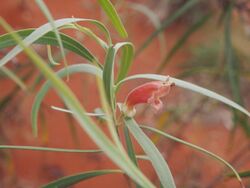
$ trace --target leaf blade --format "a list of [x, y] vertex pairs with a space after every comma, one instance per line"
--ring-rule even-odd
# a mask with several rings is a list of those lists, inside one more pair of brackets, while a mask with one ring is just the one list
[[90, 149], [86, 150], [78, 149], [71, 149], [59, 148], [43, 147], [31, 146], [17, 145], [19, 146], [15, 145], [0, 145], [0, 149], [6, 149], [13, 150], [11, 149], [18, 150], [28, 150], [39, 151], [56, 152], [73, 153], [98, 153], [102, 152], [101, 150], [97, 149]]
[[174, 188], [176, 187], [170, 170], [165, 160], [159, 151], [152, 142], [143, 132], [132, 118], [123, 118], [124, 122], [126, 126], [127, 126], [129, 130], [140, 145], [149, 158], [164, 188]]
[[68, 65], [66, 58], [66, 56], [64, 50], [63, 44], [61, 38], [59, 34], [59, 32], [55, 25], [54, 20], [48, 8], [44, 2], [42, 1], [44, 0], [35, 0], [35, 1], [46, 17], [50, 23], [54, 33], [55, 33], [57, 41], [58, 41], [59, 46], [62, 56], [65, 67], [69, 66]]
[[90, 171], [82, 173], [76, 174], [69, 176], [64, 177], [54, 181], [46, 185], [43, 185], [42, 188], [48, 188], [63, 187], [67, 187], [71, 185], [73, 185], [80, 182], [81, 181], [88, 180], [88, 179], [104, 175], [115, 173], [122, 173], [122, 171], [118, 170], [97, 170], [93, 171]]
[[[81, 44], [80, 43], [69, 36], [65, 34], [61, 33], [60, 34], [64, 48], [73, 52], [85, 58], [89, 61], [91, 62], [95, 61], [95, 58], [93, 54], [92, 56], [91, 52]], [[44, 44], [54, 46], [59, 46], [59, 45], [55, 37], [54, 33], [50, 31], [32, 43], [39, 44]], [[8, 34], [1, 35], [0, 38], [0, 49], [11, 47], [17, 44], [13, 38], [12, 38], [10, 33], [6, 33]], [[25, 30], [19, 30], [14, 32], [21, 36], [20, 37], [24, 39], [25, 38], [35, 31], [35, 29], [23, 29]]]
[[108, 100], [111, 105], [113, 109], [115, 109], [114, 92], [115, 79], [114, 76], [114, 68], [115, 58], [117, 53], [121, 48], [122, 52], [122, 55], [118, 74], [117, 81], [118, 81], [126, 77], [127, 74], [131, 65], [133, 58], [133, 48], [134, 50], [132, 43], [128, 42], [120, 42], [113, 46], [109, 47], [105, 60], [105, 64], [103, 72], [103, 80], [104, 86]]
[[98, 2], [102, 8], [109, 18], [114, 27], [121, 37], [126, 38], [128, 37], [128, 35], [124, 26], [122, 22], [113, 5], [110, 1], [111, 0], [98, 0]]
[[[50, 31], [53, 30], [50, 23], [47, 23], [39, 27], [22, 41], [26, 46], [28, 46], [32, 44], [33, 42], [37, 40], [44, 35]], [[63, 18], [65, 19], [61, 19], [55, 20], [55, 27], [58, 28], [62, 27], [68, 24], [83, 21], [92, 23], [96, 25], [103, 30], [105, 30], [106, 29], [104, 25], [98, 21], [92, 19], [74, 18]], [[8, 62], [10, 60], [17, 55], [23, 50], [20, 45], [16, 45], [11, 51], [9, 51], [7, 55], [3, 57], [0, 61], [0, 66], [2, 66]]]

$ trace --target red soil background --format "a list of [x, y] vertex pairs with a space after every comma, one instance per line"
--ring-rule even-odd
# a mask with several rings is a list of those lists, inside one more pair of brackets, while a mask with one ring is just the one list
[[[73, 120], [77, 138], [73, 139], [69, 124], [68, 117], [63, 113], [50, 109], [50, 105], [62, 106], [62, 102], [52, 90], [46, 97], [44, 103], [45, 131], [40, 127], [39, 138], [34, 138], [31, 133], [30, 116], [31, 108], [35, 93], [18, 92], [11, 103], [1, 114], [1, 134], [3, 138], [0, 144], [19, 145], [30, 145], [65, 148], [95, 149], [95, 145]], [[0, 187], [7, 188], [29, 188], [37, 187], [63, 176], [91, 170], [116, 168], [108, 158], [101, 154], [81, 154], [13, 150], [3, 152], [0, 157]], [[171, 141], [165, 139], [160, 142], [159, 147], [170, 165], [178, 187], [239, 187], [238, 182], [232, 179], [223, 178], [222, 174], [224, 167], [217, 162], [180, 144], [175, 144]], [[186, 140], [203, 147], [219, 155], [229, 161], [244, 157], [234, 164], [239, 166], [239, 170], [245, 170], [250, 168], [250, 164], [245, 163], [249, 157], [249, 148], [245, 149], [248, 142], [241, 130], [236, 131], [234, 139], [231, 143], [230, 131], [223, 126], [223, 122], [215, 120], [211, 117], [205, 118], [207, 121], [201, 118], [198, 113], [195, 117], [181, 124], [181, 131], [177, 131], [178, 122], [172, 124], [168, 131]], [[0, 15], [15, 29], [37, 27], [45, 23], [46, 19], [34, 2], [22, 0], [2, 0], [0, 8]], [[85, 0], [74, 1], [66, 0], [56, 0], [52, 1], [45, 1], [55, 19], [70, 17], [92, 18], [107, 21], [101, 14], [100, 9], [95, 1]], [[95, 77], [76, 75], [71, 77], [69, 84], [83, 103], [88, 112], [100, 106], [97, 88], [92, 86], [96, 84]], [[136, 48], [148, 37], [154, 28], [149, 24], [141, 14], [135, 14], [132, 18], [127, 15], [131, 12], [122, 9], [121, 14], [130, 37]], [[159, 45], [156, 40], [136, 58], [129, 74], [142, 73], [153, 73], [160, 62]], [[118, 174], [100, 177], [80, 183], [73, 187], [129, 187], [127, 180], [124, 176]], [[190, 55], [183, 49], [174, 58], [173, 62], [164, 73], [174, 76], [180, 71], [176, 65], [184, 61]], [[181, 24], [175, 24], [165, 32], [167, 43], [169, 49], [180, 35], [183, 27]], [[182, 105], [176, 100], [181, 97], [191, 93], [176, 88], [171, 93], [165, 104]], [[145, 116], [138, 117], [138, 122], [149, 122], [153, 125], [160, 121], [160, 114], [154, 114], [149, 110]], [[4, 97], [15, 85], [9, 80], [0, 80], [0, 96]], [[157, 182], [156, 176], [148, 162], [141, 162], [140, 165], [144, 172], [153, 182]], [[104, 54], [89, 38], [84, 38], [83, 41], [102, 61]], [[119, 100], [123, 100], [130, 89], [142, 82], [134, 80], [121, 89]], [[69, 64], [86, 63], [81, 57], [69, 53], [67, 57]], [[187, 41], [187, 46], [202, 40], [202, 33], [198, 32]], [[20, 63], [27, 61], [23, 55], [19, 55], [16, 60]], [[116, 40], [120, 40], [113, 29], [112, 34]], [[41, 54], [45, 53], [43, 49], [39, 48]], [[75, 37], [75, 32], [68, 32]], [[146, 4], [148, 1], [140, 1]], [[1, 34], [5, 32], [1, 29]], [[138, 152], [142, 151], [138, 148]]]

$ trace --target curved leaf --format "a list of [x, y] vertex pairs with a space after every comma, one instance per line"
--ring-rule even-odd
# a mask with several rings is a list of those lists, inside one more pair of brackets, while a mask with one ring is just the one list
[[98, 0], [98, 2], [102, 8], [109, 18], [111, 22], [117, 31], [120, 35], [121, 37], [126, 38], [127, 38], [128, 35], [124, 26], [121, 20], [114, 7], [110, 1], [111, 0]]
[[46, 185], [42, 186], [42, 188], [60, 188], [67, 187], [71, 185], [73, 185], [80, 182], [81, 181], [88, 180], [86, 179], [94, 178], [98, 176], [110, 174], [117, 173], [123, 173], [122, 171], [118, 170], [97, 170], [95, 171], [90, 171], [73, 175], [64, 177], [54, 181]]
[[52, 27], [53, 31], [54, 32], [59, 45], [60, 51], [62, 55], [63, 61], [66, 68], [68, 65], [66, 58], [66, 56], [64, 50], [63, 44], [61, 39], [61, 35], [60, 37], [59, 32], [55, 25], [54, 20], [48, 8], [44, 2], [42, 1], [44, 0], [35, 0], [35, 1], [38, 5], [50, 23]]
[[[185, 81], [170, 77], [169, 80], [175, 84], [175, 85], [180, 87], [186, 89], [193, 91], [217, 100], [234, 108], [242, 112], [248, 116], [250, 117], [250, 112], [238, 104], [227, 98], [212, 91], [196, 85]], [[130, 80], [137, 79], [147, 79], [164, 81], [169, 77], [161, 75], [153, 74], [138, 74], [125, 78], [127, 79], [124, 79], [118, 83], [117, 82], [116, 88], [120, 86], [123, 82]]]
[[116, 52], [113, 46], [112, 46], [108, 48], [106, 56], [105, 61], [103, 72], [103, 79], [104, 87], [107, 99], [109, 104], [111, 105], [112, 109], [114, 109], [114, 95], [113, 91], [114, 81], [114, 64], [115, 56]]
[[[38, 112], [40, 108], [41, 103], [51, 86], [51, 84], [48, 80], [41, 88], [37, 94], [34, 100], [32, 108], [31, 120], [32, 124], [32, 130], [35, 136], [37, 136], [38, 128], [37, 122], [38, 116]], [[63, 77], [74, 73], [80, 72], [85, 73], [89, 73], [95, 75], [93, 76], [97, 76], [101, 77], [102, 73], [102, 71], [96, 67], [92, 65], [86, 64], [74, 64], [76, 65], [71, 65], [66, 69], [64, 68], [57, 72], [57, 74], [59, 77]]]
[[[85, 58], [89, 61], [92, 62], [96, 61], [95, 57], [90, 53], [88, 49], [83, 46], [83, 45], [66, 34], [60, 33], [61, 39], [62, 39], [62, 43], [65, 49], [69, 50]], [[39, 44], [41, 44], [55, 46], [59, 46], [58, 42], [55, 35], [52, 31], [50, 31], [32, 43]], [[1, 35], [0, 38], [0, 49], [7, 48], [13, 46], [17, 44], [13, 38], [12, 38], [10, 33], [6, 33], [8, 34]], [[21, 38], [25, 38], [35, 31], [35, 29], [23, 29], [25, 30], [21, 30], [15, 31]]]
[[[109, 33], [104, 25], [98, 21], [92, 19], [74, 18], [64, 18], [66, 19], [61, 19], [54, 21], [54, 24], [56, 28], [59, 28], [64, 26], [68, 24], [82, 21], [89, 22], [95, 25], [103, 31], [107, 31], [104, 34], [109, 36]], [[29, 35], [21, 42], [23, 42], [25, 46], [29, 46], [41, 37], [50, 31], [53, 30], [50, 23], [47, 23], [39, 27]], [[0, 60], [0, 66], [2, 66], [5, 64], [14, 57], [20, 53], [23, 49], [18, 45], [17, 45], [5, 56]]]
[[176, 187], [170, 170], [165, 160], [159, 151], [149, 138], [145, 134], [139, 127], [137, 123], [131, 118], [124, 118], [125, 125], [126, 125], [135, 138], [149, 158], [159, 178], [161, 183], [164, 188], [174, 188]]
[[[82, 32], [93, 39], [105, 50], [109, 49], [108, 48], [108, 44], [100, 38], [90, 29], [86, 27], [84, 27], [75, 23], [74, 25], [74, 29], [75, 28]], [[110, 43], [109, 45], [111, 45]]]
[[151, 127], [145, 126], [140, 126], [141, 128], [152, 131], [153, 132], [161, 135], [162, 136], [170, 139], [185, 145], [203, 153], [217, 160], [227, 166], [234, 174], [240, 182], [242, 181], [237, 171], [226, 161], [220, 157], [215, 154], [200, 147], [185, 141], [181, 139], [175, 137], [159, 130]]
[[122, 48], [122, 54], [121, 59], [119, 63], [119, 70], [116, 82], [118, 82], [126, 77], [128, 73], [133, 60], [134, 54], [134, 47], [132, 43], [128, 42], [123, 42], [125, 43], [119, 43], [114, 47], [118, 49], [121, 48]]
[[119, 70], [117, 81], [118, 79], [118, 81], [124, 78], [127, 74], [131, 64], [133, 57], [133, 45], [129, 42], [120, 42], [122, 43], [118, 43], [114, 46], [112, 46], [108, 49], [105, 61], [105, 64], [103, 72], [103, 80], [106, 94], [109, 102], [112, 106], [114, 109], [114, 104], [115, 102], [113, 101], [114, 97], [114, 82], [115, 84], [114, 77], [114, 68], [115, 58], [117, 53], [119, 49], [122, 49], [122, 55]]

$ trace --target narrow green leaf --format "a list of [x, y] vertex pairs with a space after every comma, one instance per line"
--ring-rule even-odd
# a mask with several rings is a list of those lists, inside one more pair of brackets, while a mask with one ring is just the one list
[[[23, 40], [23, 43], [27, 46], [31, 45], [33, 43], [47, 33], [52, 30], [53, 30], [50, 23], [47, 23], [39, 27]], [[60, 19], [55, 21], [55, 27], [58, 28], [62, 27], [68, 24], [82, 21], [87, 22], [89, 22], [104, 30], [106, 29], [104, 25], [101, 23], [97, 21], [92, 19], [74, 18], [66, 18], [64, 19]], [[5, 64], [14, 57], [20, 53], [23, 49], [18, 45], [17, 45], [5, 56], [0, 60], [0, 66], [2, 66]]]
[[48, 59], [51, 64], [55, 66], [60, 65], [60, 63], [56, 62], [53, 57], [51, 47], [50, 45], [47, 45], [47, 53]]
[[[193, 91], [217, 100], [234, 108], [242, 112], [248, 116], [250, 117], [250, 112], [238, 104], [227, 98], [212, 91], [196, 85], [188, 82], [171, 77], [168, 79], [175, 84], [175, 85], [185, 89]], [[154, 74], [138, 74], [136, 75], [130, 76], [125, 79], [124, 79], [118, 83], [117, 82], [116, 88], [120, 86], [123, 82], [130, 80], [137, 79], [149, 79], [154, 80], [167, 81], [165, 80], [169, 77], [166, 76]]]
[[35, 0], [35, 1], [42, 11], [50, 23], [54, 33], [55, 33], [57, 41], [58, 41], [59, 46], [62, 56], [65, 67], [69, 66], [68, 65], [66, 58], [66, 56], [64, 50], [63, 44], [61, 38], [59, 34], [59, 32], [55, 25], [54, 20], [48, 8], [44, 2], [42, 1], [44, 0]]
[[110, 1], [111, 0], [98, 0], [98, 2], [102, 8], [109, 18], [111, 22], [117, 31], [120, 35], [121, 37], [126, 38], [127, 38], [128, 35], [124, 26], [121, 20], [114, 7]]
[[97, 149], [82, 150], [80, 149], [72, 149], [58, 148], [44, 147], [28, 146], [23, 146], [7, 145], [0, 145], [0, 149], [9, 149], [22, 150], [26, 150], [41, 151], [56, 152], [73, 153], [98, 153], [102, 152], [101, 150]]
[[103, 78], [104, 86], [109, 103], [112, 105], [112, 108], [115, 108], [114, 93], [114, 82], [115, 84], [114, 77], [114, 67], [115, 59], [116, 55], [120, 48], [122, 51], [122, 58], [121, 56], [119, 71], [117, 81], [118, 81], [126, 77], [127, 74], [131, 65], [133, 57], [133, 45], [129, 42], [120, 42], [122, 43], [118, 43], [114, 46], [112, 46], [108, 49], [105, 61], [105, 64], [103, 72]]
[[[130, 158], [137, 167], [138, 167], [137, 157], [135, 153], [132, 141], [130, 135], [128, 128], [125, 125], [123, 129], [124, 130], [125, 142], [126, 142], [127, 152]], [[136, 188], [141, 188], [141, 186], [135, 183], [136, 184]]]
[[[105, 50], [109, 49], [108, 48], [108, 44], [100, 38], [90, 29], [86, 27], [84, 27], [76, 23], [74, 24], [75, 28], [76, 28], [80, 31], [82, 32], [93, 39]], [[111, 45], [110, 43], [109, 45]]]
[[124, 134], [127, 148], [128, 154], [130, 158], [134, 163], [137, 167], [138, 166], [135, 153], [133, 146], [133, 144], [131, 140], [128, 128], [125, 126], [124, 127]]
[[124, 118], [125, 125], [126, 125], [135, 138], [142, 148], [149, 158], [164, 188], [174, 188], [176, 187], [170, 170], [165, 160], [159, 151], [149, 138], [144, 133], [139, 127], [137, 123], [131, 118]]
[[211, 13], [200, 18], [196, 23], [189, 27], [187, 31], [179, 38], [173, 47], [165, 57], [157, 69], [157, 71], [158, 73], [164, 70], [165, 66], [169, 63], [170, 60], [174, 55], [183, 45], [191, 35], [204, 25], [206, 22], [211, 16]]
[[[13, 37], [24, 51], [27, 54], [34, 64], [41, 72], [50, 82], [59, 95], [64, 101], [69, 110], [72, 110], [74, 116], [78, 121], [81, 127], [107, 156], [130, 177], [139, 184], [144, 187], [153, 188], [155, 187], [145, 176], [133, 163], [128, 156], [116, 147], [104, 133], [96, 124], [92, 119], [85, 115], [85, 110], [82, 106], [80, 102], [66, 84], [58, 77], [55, 74], [51, 69], [36, 52], [32, 49], [28, 48], [18, 35], [12, 33]], [[14, 30], [0, 17], [0, 23], [8, 32], [12, 32]]]
[[103, 72], [103, 79], [104, 87], [107, 99], [109, 103], [113, 110], [115, 107], [114, 100], [113, 100], [114, 95], [113, 91], [114, 81], [114, 64], [116, 52], [115, 48], [112, 46], [108, 48], [106, 56], [105, 61]]
[[[85, 58], [89, 61], [92, 62], [96, 61], [95, 57], [91, 54], [87, 48], [86, 48], [81, 44], [66, 34], [60, 33], [60, 34], [64, 48], [73, 52]], [[33, 43], [38, 44], [42, 44], [54, 46], [59, 46], [58, 41], [57, 41], [54, 33], [50, 31], [42, 36], [38, 39], [33, 42]], [[17, 44], [13, 38], [12, 38], [10, 33], [6, 33], [8, 34], [1, 35], [0, 38], [0, 49], [11, 47]], [[21, 30], [15, 31], [21, 38], [25, 38], [35, 31], [35, 29], [23, 29], [25, 30]]]
[[156, 37], [168, 27], [176, 20], [188, 11], [195, 5], [200, 1], [198, 0], [189, 0], [180, 8], [175, 12], [168, 18], [165, 19], [162, 24], [161, 27], [154, 31], [145, 41], [139, 48], [136, 52], [136, 56], [137, 55], [145, 49], [153, 40]]
[[[32, 107], [31, 121], [32, 123], [32, 130], [35, 136], [37, 136], [38, 130], [38, 121], [37, 123], [38, 117], [38, 112], [40, 108], [41, 103], [43, 100], [48, 91], [52, 86], [50, 82], [48, 80], [41, 88], [37, 94], [34, 100]], [[102, 71], [95, 66], [87, 64], [76, 64], [74, 65], [70, 65], [67, 69], [62, 69], [56, 73], [59, 77], [63, 77], [67, 75], [67, 71], [69, 75], [70, 75], [74, 73], [87, 73], [92, 74], [92, 75], [101, 77], [102, 75]]]
[[194, 149], [203, 153], [217, 160], [222, 163], [230, 169], [235, 175], [239, 181], [240, 182], [242, 181], [237, 171], [226, 161], [220, 157], [211, 152], [204, 149], [200, 147], [185, 141], [170, 135], [157, 129], [147, 126], [140, 126], [141, 128], [152, 131], [153, 132], [161, 135], [162, 136], [170, 139], [183, 144]]
[[[250, 170], [248, 171], [240, 172], [238, 173], [241, 178], [250, 178]], [[232, 177], [238, 177], [234, 174], [230, 174], [227, 176]]]
[[42, 186], [42, 188], [65, 188], [69, 186], [73, 185], [80, 182], [81, 181], [87, 180], [91, 178], [93, 178], [104, 175], [118, 173], [123, 173], [122, 171], [118, 170], [96, 170], [94, 171], [90, 171], [73, 175], [64, 177], [54, 181], [46, 185]]
[[1, 66], [3, 67], [0, 67], [0, 71], [1, 71], [8, 77], [12, 80], [23, 90], [27, 90], [27, 88], [24, 82], [13, 72], [6, 67], [5, 66]]
[[122, 48], [122, 54], [121, 59], [119, 65], [119, 70], [116, 82], [118, 82], [126, 77], [128, 73], [133, 60], [134, 54], [134, 48], [132, 43], [128, 42], [123, 42], [125, 43], [120, 43], [120, 45], [119, 47], [119, 43], [114, 47], [118, 49], [121, 48]]

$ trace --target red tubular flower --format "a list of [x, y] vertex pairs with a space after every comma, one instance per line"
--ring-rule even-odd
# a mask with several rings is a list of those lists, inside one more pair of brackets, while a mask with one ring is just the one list
[[157, 111], [162, 108], [162, 101], [159, 99], [165, 96], [169, 93], [172, 86], [174, 86], [174, 83], [170, 82], [168, 78], [166, 81], [154, 81], [146, 83], [135, 88], [129, 93], [122, 107], [122, 111], [125, 115], [129, 117], [133, 117], [136, 114], [135, 105], [145, 103], [147, 103], [153, 106], [156, 111], [157, 109]]

